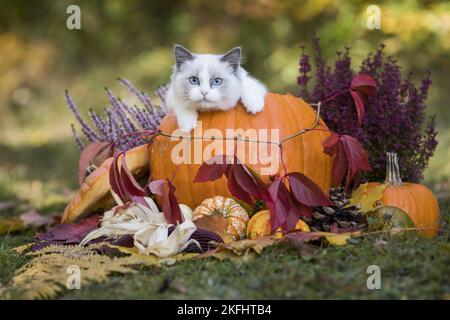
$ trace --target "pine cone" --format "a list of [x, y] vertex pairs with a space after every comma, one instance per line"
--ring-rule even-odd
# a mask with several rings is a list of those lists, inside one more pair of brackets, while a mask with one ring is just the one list
[[349, 202], [349, 199], [345, 191], [341, 186], [337, 188], [331, 188], [329, 192], [329, 198], [334, 204], [330, 206], [323, 206], [315, 207], [311, 218], [303, 217], [302, 218], [310, 227], [311, 231], [337, 232], [341, 229], [358, 230], [365, 228], [368, 225], [364, 214], [360, 210], [360, 206], [347, 206]]

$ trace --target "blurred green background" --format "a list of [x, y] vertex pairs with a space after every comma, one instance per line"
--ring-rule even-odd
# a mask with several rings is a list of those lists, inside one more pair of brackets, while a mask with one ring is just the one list
[[[450, 59], [450, 1], [338, 1], [320, 0], [298, 1], [256, 0], [201, 1], [197, 0], [171, 1], [114, 0], [102, 1], [34, 1], [20, 0], [16, 1], [3, 1], [0, 5], [0, 198], [19, 198], [38, 208], [51, 207], [56, 203], [63, 205], [71, 191], [77, 187], [77, 172], [78, 150], [71, 140], [69, 124], [75, 121], [64, 102], [64, 89], [69, 89], [85, 116], [89, 107], [99, 111], [108, 103], [103, 88], [106, 85], [122, 96], [126, 93], [115, 79], [119, 76], [130, 80], [139, 88], [151, 93], [157, 86], [168, 82], [171, 70], [173, 43], [180, 43], [197, 52], [222, 52], [236, 45], [243, 45], [246, 69], [267, 84], [271, 91], [298, 93], [296, 81], [298, 66], [299, 44], [309, 47], [312, 34], [316, 33], [320, 38], [327, 57], [333, 58], [336, 52], [346, 46], [352, 47], [355, 66], [382, 42], [386, 44], [388, 53], [397, 57], [405, 73], [412, 71], [416, 79], [420, 79], [427, 69], [431, 69], [433, 82], [428, 103], [428, 113], [438, 114], [439, 146], [426, 171], [426, 182], [448, 204], [450, 172], [450, 114], [448, 110]], [[81, 7], [81, 30], [67, 30], [66, 25], [66, 7], [75, 3]], [[368, 4], [378, 4], [381, 9], [381, 30], [369, 30], [366, 25]]]

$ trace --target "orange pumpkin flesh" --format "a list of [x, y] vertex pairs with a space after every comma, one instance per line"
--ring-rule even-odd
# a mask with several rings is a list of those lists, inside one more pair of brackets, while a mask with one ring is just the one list
[[[423, 228], [427, 229], [420, 232], [424, 237], [431, 237], [437, 235], [439, 229], [440, 211], [438, 201], [431, 191], [426, 186], [419, 184], [406, 182], [402, 182], [398, 170], [398, 162], [395, 154], [391, 155], [388, 154], [388, 163], [386, 184], [381, 201], [385, 206], [392, 206], [397, 207], [405, 211], [414, 223], [417, 228]], [[369, 190], [381, 184], [373, 182], [368, 184], [368, 190]]]
[[[259, 140], [271, 140], [271, 129], [279, 129], [279, 140], [303, 129], [311, 127], [315, 123], [316, 114], [315, 110], [302, 100], [291, 95], [284, 95], [268, 93], [265, 100], [265, 107], [263, 111], [255, 115], [248, 113], [243, 106], [239, 105], [228, 111], [203, 112], [199, 114], [203, 133], [207, 129], [217, 129], [224, 137], [227, 129], [267, 129], [268, 133], [265, 139], [259, 137]], [[194, 208], [200, 204], [204, 199], [218, 195], [230, 197], [225, 176], [213, 182], [199, 183], [192, 182], [202, 162], [209, 159], [202, 159], [196, 163], [184, 163], [177, 166], [171, 159], [172, 150], [180, 142], [164, 136], [158, 136], [154, 141], [150, 149], [150, 170], [152, 180], [171, 178], [176, 170], [173, 181], [179, 202]], [[296, 171], [304, 173], [319, 185], [326, 192], [332, 183], [331, 175], [333, 158], [323, 153], [322, 141], [329, 136], [329, 132], [318, 130], [313, 130], [282, 143], [283, 155], [288, 172]], [[246, 158], [240, 160], [260, 174], [262, 168], [268, 168], [267, 164], [259, 162], [253, 164], [248, 161], [250, 149], [256, 150], [258, 142], [237, 142], [244, 145]], [[178, 128], [176, 117], [170, 114], [165, 117], [160, 126], [162, 132], [171, 134]], [[191, 159], [195, 159], [195, 143], [201, 143], [200, 148], [203, 152], [211, 143], [210, 141], [192, 140], [190, 147]], [[224, 147], [221, 151], [213, 150], [212, 156], [221, 154], [233, 154], [234, 148], [228, 153]], [[318, 128], [328, 129], [321, 119]], [[277, 171], [283, 173], [281, 161]], [[264, 181], [268, 181], [269, 175], [262, 176]], [[274, 150], [279, 153], [279, 147], [274, 144]], [[190, 135], [198, 136], [195, 130]], [[225, 147], [226, 142], [222, 141]], [[232, 146], [236, 142], [232, 141]]]

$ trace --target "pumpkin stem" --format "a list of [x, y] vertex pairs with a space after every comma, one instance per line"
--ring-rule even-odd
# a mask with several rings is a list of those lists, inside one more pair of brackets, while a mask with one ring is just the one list
[[403, 183], [401, 178], [400, 173], [397, 154], [394, 152], [388, 152], [386, 153], [387, 157], [386, 172], [386, 177], [385, 182], [386, 184], [395, 185], [402, 185]]

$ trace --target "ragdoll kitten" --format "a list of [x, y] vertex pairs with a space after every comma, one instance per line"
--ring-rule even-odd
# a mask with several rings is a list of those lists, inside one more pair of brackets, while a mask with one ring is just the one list
[[250, 75], [240, 66], [241, 54], [241, 49], [237, 47], [222, 55], [192, 53], [180, 45], [174, 45], [174, 53], [176, 62], [173, 67], [173, 71], [165, 102], [167, 107], [176, 115], [179, 127], [182, 131], [189, 132], [195, 128], [199, 112], [211, 110], [227, 110], [233, 108], [240, 99], [248, 111], [254, 114], [263, 110], [264, 106], [264, 98], [267, 91], [264, 85]]

